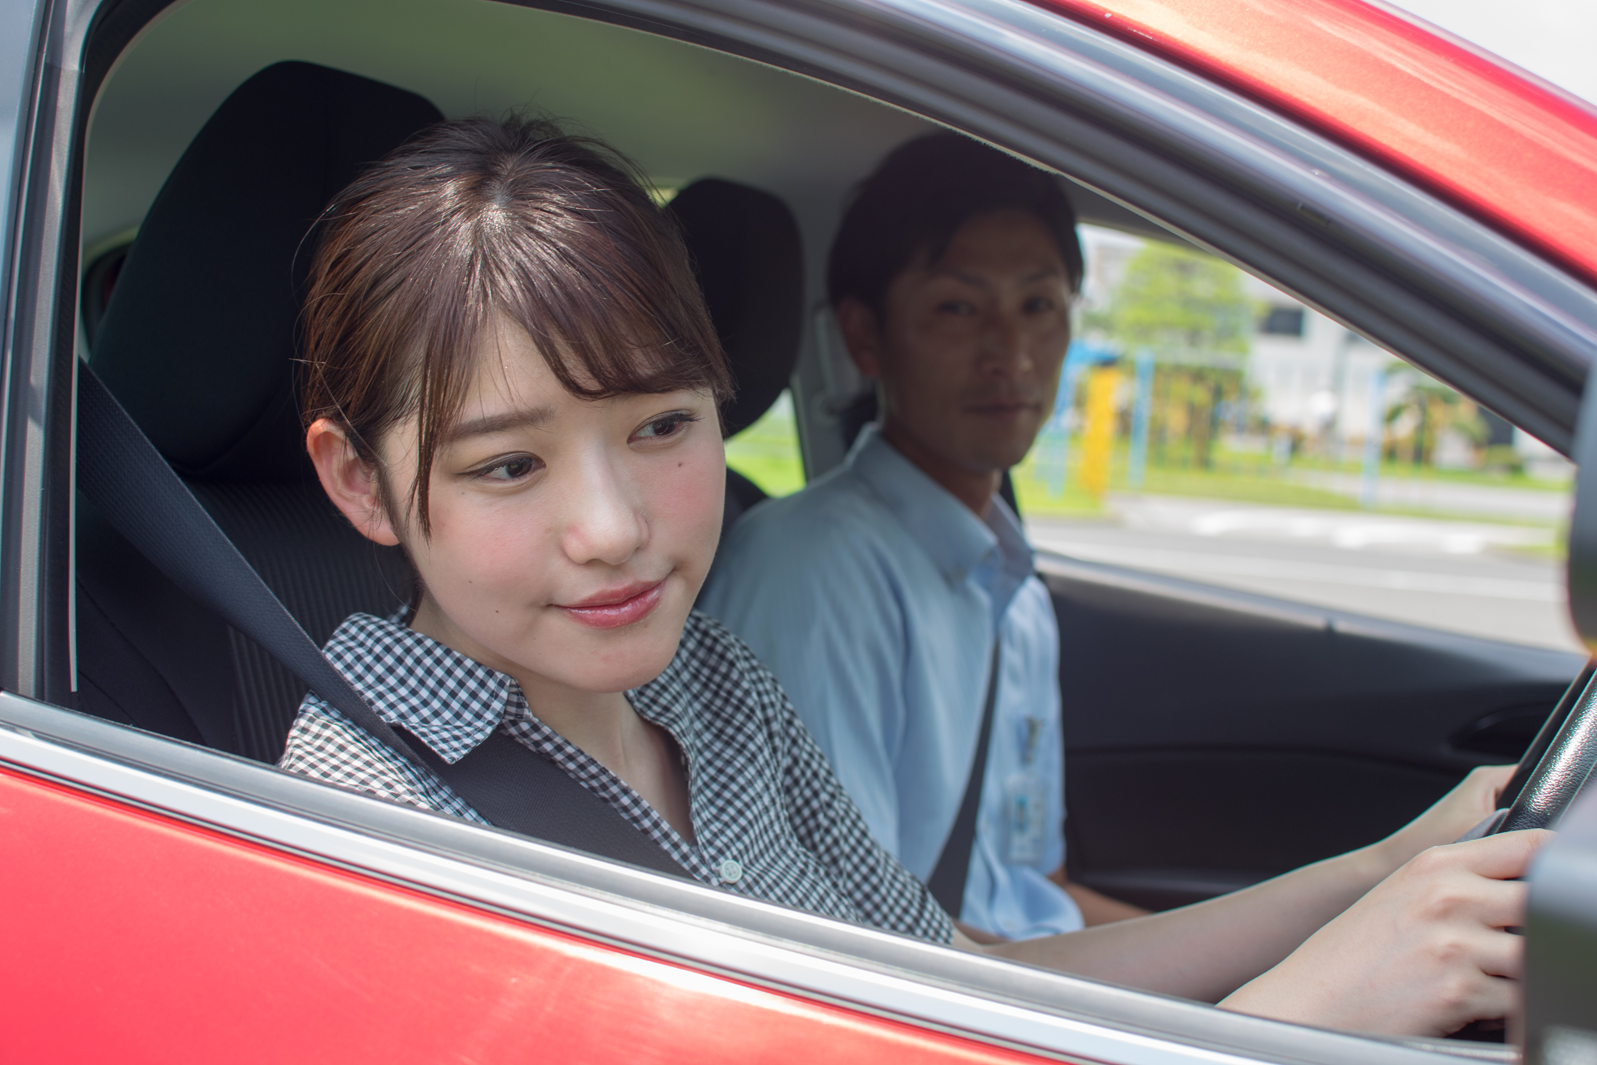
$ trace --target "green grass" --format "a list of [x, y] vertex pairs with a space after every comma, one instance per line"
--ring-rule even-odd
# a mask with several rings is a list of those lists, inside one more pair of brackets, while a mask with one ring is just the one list
[[[1300, 482], [1294, 476], [1305, 471], [1359, 473], [1359, 465], [1297, 457], [1283, 470], [1266, 455], [1214, 449], [1208, 469], [1193, 464], [1185, 442], [1168, 448], [1163, 456], [1150, 455], [1141, 486], [1133, 490], [1128, 482], [1128, 442], [1119, 440], [1112, 457], [1109, 484], [1110, 494], [1142, 493], [1203, 498], [1289, 507], [1345, 511], [1365, 510], [1355, 498]], [[1080, 441], [1074, 439], [1068, 452], [1068, 472], [1062, 494], [1057, 491], [1059, 440], [1044, 437], [1012, 474], [1021, 508], [1026, 515], [1088, 517], [1104, 514], [1103, 503], [1086, 493], [1079, 485]], [[1415, 470], [1409, 464], [1385, 463], [1380, 475], [1382, 480], [1441, 481], [1559, 491], [1568, 491], [1567, 485], [1535, 480], [1524, 476], [1460, 471]], [[1377, 513], [1442, 519], [1489, 520], [1496, 523], [1546, 526], [1547, 522], [1496, 515], [1484, 516], [1447, 513], [1425, 508], [1382, 506], [1373, 509]], [[1530, 554], [1562, 555], [1562, 546], [1525, 549]]]
[[[1209, 469], [1193, 466], [1186, 441], [1174, 444], [1161, 455], [1151, 453], [1141, 487], [1133, 491], [1127, 483], [1128, 443], [1119, 439], [1112, 458], [1109, 491], [1118, 495], [1134, 491], [1280, 506], [1346, 511], [1363, 510], [1356, 499], [1292, 479], [1303, 471], [1358, 473], [1359, 465], [1298, 456], [1283, 470], [1266, 455], [1215, 448]], [[727, 463], [774, 497], [793, 493], [805, 485], [802, 461], [791, 401], [785, 393], [765, 416], [726, 443]], [[1082, 490], [1079, 481], [1080, 440], [1074, 440], [1069, 450], [1069, 468], [1062, 492], [1056, 491], [1058, 440], [1044, 438], [1012, 473], [1018, 501], [1025, 515], [1083, 518], [1106, 516], [1105, 502]], [[1383, 464], [1381, 479], [1430, 480], [1566, 491], [1568, 486], [1517, 475], [1462, 471], [1441, 471], [1392, 462]], [[1470, 518], [1426, 509], [1382, 506], [1379, 513], [1437, 518]], [[1562, 532], [1558, 545], [1523, 549], [1527, 554], [1563, 557]], [[1546, 525], [1542, 522], [1498, 516], [1489, 519], [1502, 524]]]
[[788, 394], [784, 394], [762, 418], [726, 442], [726, 457], [728, 466], [747, 477], [772, 497], [788, 495], [804, 487], [805, 481], [801, 455], [792, 406]]

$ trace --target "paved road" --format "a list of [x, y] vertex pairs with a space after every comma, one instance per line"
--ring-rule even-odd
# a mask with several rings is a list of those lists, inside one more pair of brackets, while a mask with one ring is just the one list
[[1035, 545], [1081, 558], [1176, 575], [1208, 583], [1444, 629], [1558, 649], [1581, 649], [1567, 622], [1561, 562], [1513, 551], [1552, 543], [1553, 528], [1271, 507], [1184, 498], [1145, 496], [1110, 499], [1113, 521], [1083, 521], [1037, 518], [1026, 521]]

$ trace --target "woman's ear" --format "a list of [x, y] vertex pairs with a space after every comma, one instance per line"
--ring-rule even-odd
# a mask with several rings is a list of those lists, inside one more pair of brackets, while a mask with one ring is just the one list
[[842, 299], [834, 311], [843, 339], [853, 362], [862, 375], [872, 380], [880, 380], [882, 375], [881, 356], [881, 335], [876, 314], [863, 301], [851, 296]]
[[322, 418], [314, 422], [307, 431], [306, 447], [326, 494], [357, 530], [375, 542], [389, 547], [401, 542], [393, 529], [382, 500], [376, 471], [359, 457], [342, 427], [330, 419]]

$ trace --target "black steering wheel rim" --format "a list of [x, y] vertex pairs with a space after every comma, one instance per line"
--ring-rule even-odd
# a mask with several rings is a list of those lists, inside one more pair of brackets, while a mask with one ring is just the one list
[[1572, 682], [1529, 748], [1499, 799], [1499, 812], [1473, 836], [1525, 829], [1553, 827], [1568, 807], [1582, 791], [1597, 764], [1597, 659], [1592, 659]]

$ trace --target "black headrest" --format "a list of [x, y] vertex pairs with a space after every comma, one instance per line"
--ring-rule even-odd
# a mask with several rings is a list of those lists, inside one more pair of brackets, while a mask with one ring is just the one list
[[802, 246], [795, 218], [783, 202], [769, 193], [715, 177], [695, 181], [670, 201], [670, 209], [681, 224], [709, 310], [732, 369], [737, 393], [722, 411], [728, 437], [751, 424], [766, 412], [787, 385], [797, 356], [803, 321], [803, 279]]
[[295, 325], [312, 249], [304, 238], [327, 203], [366, 166], [443, 117], [433, 105], [418, 95], [372, 80], [304, 62], [283, 62], [258, 72], [230, 95], [195, 137], [153, 203], [119, 276], [94, 343], [90, 364], [179, 473], [216, 480], [294, 479], [308, 475], [294, 392]]

